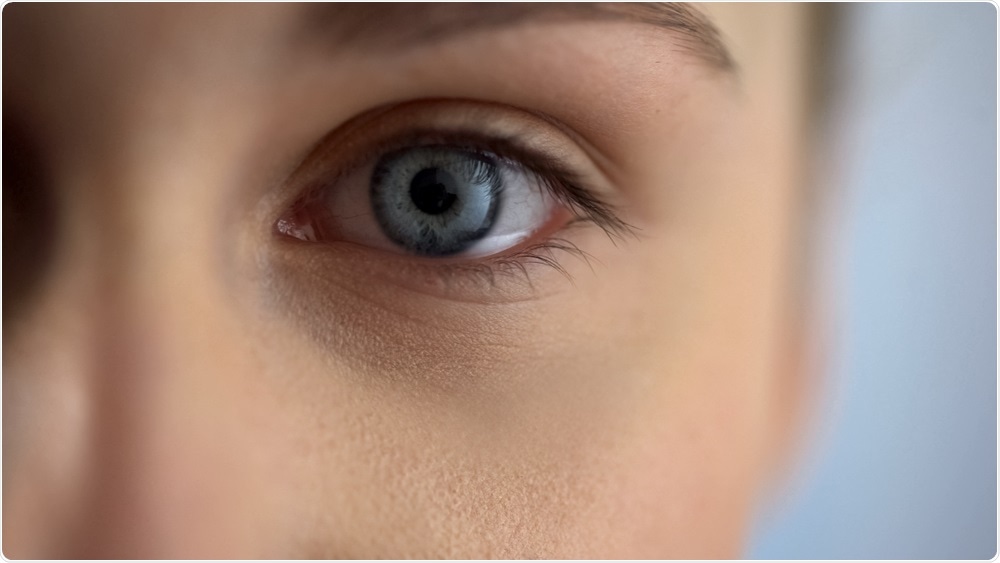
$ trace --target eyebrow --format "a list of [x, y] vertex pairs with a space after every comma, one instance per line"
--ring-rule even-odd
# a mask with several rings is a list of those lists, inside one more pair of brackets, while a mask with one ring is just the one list
[[304, 13], [303, 27], [306, 37], [316, 36], [341, 48], [352, 47], [371, 49], [400, 49], [438, 42], [480, 30], [516, 27], [533, 23], [593, 21], [628, 22], [650, 25], [674, 33], [682, 49], [714, 68], [732, 71], [735, 65], [718, 31], [709, 19], [696, 8], [686, 4], [668, 3], [554, 3], [499, 3], [355, 4], [310, 4]]

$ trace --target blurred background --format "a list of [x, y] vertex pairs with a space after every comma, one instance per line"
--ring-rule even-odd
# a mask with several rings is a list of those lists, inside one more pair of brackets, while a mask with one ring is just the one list
[[830, 184], [819, 216], [826, 262], [820, 265], [820, 299], [834, 316], [810, 431], [788, 482], [763, 500], [747, 556], [754, 558], [992, 559], [997, 549], [997, 10], [991, 3], [904, 4], [842, 4], [835, 7], [829, 106], [821, 141], [820, 182]]

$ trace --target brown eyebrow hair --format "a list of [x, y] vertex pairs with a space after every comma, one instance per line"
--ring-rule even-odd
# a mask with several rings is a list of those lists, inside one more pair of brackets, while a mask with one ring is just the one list
[[631, 22], [655, 26], [675, 33], [683, 49], [712, 67], [732, 71], [735, 65], [716, 28], [706, 16], [692, 5], [673, 3], [442, 3], [408, 4], [403, 3], [355, 4], [310, 4], [305, 11], [303, 28], [307, 30], [307, 36], [319, 36], [340, 47], [357, 46], [368, 48], [401, 48], [444, 40], [454, 36], [485, 29], [509, 27], [536, 22], [604, 21]]

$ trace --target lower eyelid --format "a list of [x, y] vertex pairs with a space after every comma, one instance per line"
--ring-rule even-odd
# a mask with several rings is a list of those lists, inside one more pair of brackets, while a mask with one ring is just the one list
[[520, 231], [520, 232], [497, 235], [484, 239], [483, 244], [479, 245], [473, 250], [457, 255], [461, 257], [475, 258], [493, 255], [514, 247], [525, 240], [531, 237], [534, 231]]
[[[544, 299], [558, 294], [572, 287], [563, 276], [551, 268], [519, 260], [511, 253], [473, 261], [457, 259], [442, 261], [418, 259], [372, 250], [353, 243], [337, 243], [328, 248], [287, 239], [277, 245], [284, 276], [294, 279], [306, 273], [360, 294], [379, 296], [396, 295], [405, 300], [413, 298], [482, 305], [497, 305]], [[527, 249], [517, 249], [519, 254]]]

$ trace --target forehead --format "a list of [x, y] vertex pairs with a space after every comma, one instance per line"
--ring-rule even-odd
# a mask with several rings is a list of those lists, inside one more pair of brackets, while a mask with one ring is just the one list
[[548, 4], [542, 3], [497, 4], [430, 3], [426, 4], [316, 4], [302, 10], [303, 20], [302, 28], [338, 45], [346, 44], [371, 48], [404, 48], [410, 45], [444, 40], [473, 32], [501, 28], [513, 28], [535, 24], [596, 23], [633, 23], [673, 34], [684, 49], [708, 65], [727, 69], [732, 67], [732, 61], [713, 24], [700, 10], [688, 4], [658, 3], [579, 4], [575, 3]]
[[[179, 104], [182, 98], [199, 99], [202, 106], [216, 90], [247, 106], [256, 93], [275, 109], [282, 92], [325, 90], [327, 99], [339, 102], [376, 93], [384, 97], [413, 95], [402, 91], [433, 75], [441, 87], [427, 90], [424, 96], [495, 97], [501, 102], [537, 102], [542, 112], [568, 88], [572, 92], [556, 101], [567, 109], [580, 113], [595, 104], [572, 103], [585, 96], [605, 98], [600, 108], [585, 119], [599, 130], [628, 120], [627, 111], [638, 116], [647, 97], [668, 95], [683, 78], [664, 69], [682, 64], [715, 74], [729, 74], [733, 67], [730, 56], [703, 10], [687, 5], [502, 4], [498, 5], [230, 4], [111, 4], [55, 6], [16, 4], [6, 6], [3, 22], [5, 96], [10, 107], [60, 123], [61, 132], [86, 129], [71, 124], [101, 116], [100, 130], [114, 129], [115, 115], [139, 124], [137, 114], [148, 120], [150, 99], [159, 98], [155, 105]], [[317, 76], [310, 84], [292, 77]], [[586, 82], [591, 94], [579, 89]], [[483, 87], [473, 92], [472, 81]]]
[[54, 7], [16, 4], [7, 7], [4, 14], [5, 45], [12, 45], [30, 37], [71, 39], [84, 35], [92, 36], [82, 47], [94, 47], [125, 41], [156, 44], [176, 34], [200, 47], [221, 46], [229, 40], [239, 37], [302, 45], [317, 43], [360, 51], [395, 50], [454, 39], [479, 32], [544, 25], [582, 23], [601, 24], [628, 23], [670, 34], [681, 48], [709, 66], [731, 69], [732, 60], [710, 19], [698, 8], [685, 4], [462, 4], [321, 4], [120, 5], [116, 4]]

